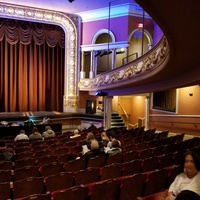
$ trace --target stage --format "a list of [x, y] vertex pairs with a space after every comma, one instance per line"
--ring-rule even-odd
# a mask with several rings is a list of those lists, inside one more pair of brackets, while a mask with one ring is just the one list
[[28, 135], [31, 131], [33, 126], [37, 126], [43, 133], [45, 125], [40, 124], [45, 116], [46, 117], [50, 119], [50, 123], [49, 125], [55, 130], [59, 132], [61, 131], [68, 130], [73, 130], [77, 128], [77, 127], [81, 125], [88, 126], [92, 123], [98, 126], [102, 126], [103, 118], [103, 114], [101, 113], [88, 114], [83, 112], [70, 113], [68, 112], [46, 111], [40, 111], [34, 112], [29, 111], [25, 112], [0, 112], [0, 136], [11, 135], [15, 135], [22, 129], [26, 129]]
[[14, 124], [25, 125], [30, 122], [36, 125], [41, 124], [42, 121], [44, 117], [45, 117], [49, 118], [52, 124], [58, 123], [62, 123], [63, 129], [74, 129], [84, 121], [97, 123], [97, 124], [102, 123], [103, 119], [103, 113], [98, 112], [93, 114], [86, 113], [82, 111], [74, 113], [67, 112], [49, 111], [35, 111], [37, 112], [28, 111], [26, 112], [0, 112], [0, 126], [2, 126], [2, 123], [7, 122], [8, 126], [12, 126]]

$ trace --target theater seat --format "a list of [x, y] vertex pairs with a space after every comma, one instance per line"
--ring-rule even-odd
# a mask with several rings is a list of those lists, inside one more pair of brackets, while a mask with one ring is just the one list
[[146, 196], [142, 197], [137, 197], [137, 200], [163, 200], [167, 197], [168, 193], [168, 191], [166, 190], [164, 191], [163, 191], [156, 193]]
[[91, 193], [90, 200], [104, 200], [102, 199], [109, 200], [114, 200], [118, 199], [120, 190], [120, 181], [118, 180], [105, 180], [107, 181], [102, 181], [92, 184], [91, 189]]
[[118, 178], [121, 179], [121, 189], [120, 196], [119, 200], [134, 199], [138, 196], [142, 196], [144, 192], [145, 187], [146, 175], [146, 174], [139, 173], [134, 175], [122, 177]]
[[88, 200], [88, 187], [86, 186], [77, 186], [69, 188], [63, 190], [59, 190], [52, 192], [52, 194], [53, 200]]

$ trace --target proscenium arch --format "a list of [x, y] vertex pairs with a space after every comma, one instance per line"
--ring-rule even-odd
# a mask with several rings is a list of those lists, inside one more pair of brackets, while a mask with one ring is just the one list
[[99, 36], [104, 33], [109, 34], [110, 38], [111, 36], [112, 42], [116, 42], [114, 41], [116, 40], [114, 34], [112, 33], [113, 32], [107, 29], [102, 29], [97, 32], [96, 33], [93, 37], [92, 40], [91, 44], [95, 44], [96, 41], [98, 37]]
[[80, 66], [80, 52], [78, 48], [80, 47], [80, 23], [81, 21], [79, 15], [69, 14], [48, 10], [40, 9], [31, 7], [15, 5], [13, 4], [0, 3], [0, 17], [13, 19], [44, 23], [56, 25], [62, 27], [65, 33], [65, 50], [64, 73], [65, 71], [64, 78], [64, 92], [63, 111], [74, 111], [78, 107], [73, 103], [77, 104], [78, 89], [78, 85]]

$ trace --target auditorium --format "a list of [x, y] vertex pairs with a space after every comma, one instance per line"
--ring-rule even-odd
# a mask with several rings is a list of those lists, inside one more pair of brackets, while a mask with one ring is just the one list
[[199, 154], [200, 116], [200, 58], [199, 40], [200, 22], [200, 2], [194, 0], [190, 2], [185, 0], [170, 1], [142, 0], [104, 0], [98, 1], [86, 0], [1, 0], [0, 5], [0, 200], [67, 200], [99, 200], [103, 199], [122, 200], [147, 200], [168, 199], [168, 191], [175, 178], [181, 173], [185, 152], [189, 150]]

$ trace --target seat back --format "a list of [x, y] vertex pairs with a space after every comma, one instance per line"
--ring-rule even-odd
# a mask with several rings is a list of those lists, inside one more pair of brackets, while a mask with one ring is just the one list
[[134, 160], [131, 160], [133, 161], [123, 163], [123, 167], [122, 176], [132, 175], [138, 173], [142, 172], [141, 171], [142, 165], [142, 160], [138, 159]]
[[85, 159], [75, 159], [77, 160], [68, 161], [66, 164], [66, 171], [69, 172], [73, 172], [85, 169], [86, 167], [86, 163]]
[[88, 187], [86, 186], [76, 186], [74, 187], [68, 188], [64, 190], [60, 190], [52, 192], [52, 194], [53, 200], [69, 200], [67, 199], [72, 200], [88, 200]]
[[16, 198], [25, 197], [29, 195], [36, 194], [42, 194], [44, 193], [44, 189], [43, 178], [41, 177], [30, 177], [25, 179], [17, 181], [14, 182], [14, 186], [13, 195], [14, 199]]
[[156, 193], [162, 190], [167, 189], [166, 185], [167, 183], [169, 173], [168, 169], [164, 168], [165, 169], [156, 170], [149, 173], [148, 172], [148, 176], [145, 188], [144, 195], [142, 196], [147, 196], [151, 194]]
[[88, 169], [81, 170], [76, 172], [75, 175], [75, 185], [88, 184], [88, 183], [97, 182], [99, 180], [100, 174], [100, 169], [98, 168], [86, 168]]
[[106, 161], [106, 165], [110, 165], [114, 163], [121, 163], [123, 159], [123, 154], [121, 153], [115, 153], [117, 154], [109, 155], [108, 156]]
[[11, 161], [0, 161], [0, 170], [12, 170], [13, 168], [13, 162]]
[[168, 196], [168, 192], [169, 191], [166, 190], [156, 193], [146, 196], [142, 197], [137, 197], [137, 200], [163, 200]]
[[128, 176], [124, 178], [122, 176], [121, 183], [121, 187], [120, 196], [119, 200], [131, 199], [135, 199], [138, 196], [143, 196], [144, 190], [145, 188], [146, 174], [139, 173], [137, 174], [133, 174], [135, 175]]
[[158, 168], [159, 158], [156, 156], [154, 156], [149, 158], [143, 159], [143, 165], [141, 171], [142, 172], [154, 171], [155, 170]]
[[39, 169], [40, 172], [43, 177], [46, 177], [52, 175], [57, 174], [64, 171], [64, 167], [63, 167], [62, 163], [57, 162], [53, 162], [53, 163], [41, 166]]
[[29, 157], [25, 158], [18, 160], [15, 161], [15, 167], [14, 165], [15, 169], [21, 168], [27, 166], [36, 166], [36, 162], [35, 158], [32, 158]]
[[12, 195], [11, 194], [11, 184], [14, 184], [11, 182], [0, 182], [0, 199], [4, 200], [11, 199]]
[[7, 182], [14, 181], [12, 180], [13, 178], [13, 172], [12, 174], [13, 170], [0, 170], [0, 182]]
[[20, 198], [14, 199], [17, 200], [51, 200], [52, 198], [50, 193], [46, 194], [35, 194]]
[[87, 165], [87, 167], [101, 167], [105, 166], [106, 160], [106, 156], [104, 155], [99, 155], [101, 156], [97, 156], [89, 159]]
[[46, 188], [46, 192], [52, 192], [56, 190], [59, 190], [72, 187], [74, 182], [74, 180], [73, 173], [67, 172], [61, 172], [61, 173], [53, 175], [48, 176], [44, 179]]
[[38, 166], [26, 166], [22, 168], [17, 168], [14, 172], [14, 181], [16, 181], [28, 178], [29, 177], [39, 177], [39, 170]]
[[119, 177], [121, 176], [123, 167], [122, 163], [115, 163], [115, 164], [104, 166], [106, 167], [102, 167], [101, 175], [100, 180], [105, 180], [114, 178]]
[[36, 161], [37, 162], [37, 166], [41, 166], [50, 164], [56, 162], [57, 162], [57, 156], [53, 155], [48, 155], [46, 156], [38, 157]]
[[118, 180], [107, 180], [105, 181], [97, 182], [92, 185], [91, 194], [90, 200], [100, 200], [105, 199], [114, 200], [118, 199], [120, 190], [120, 181]]

